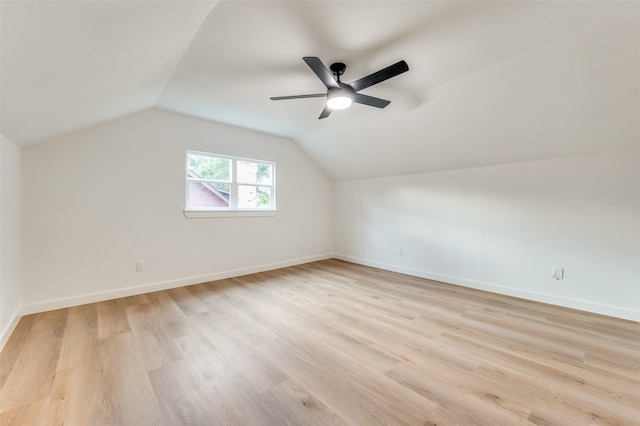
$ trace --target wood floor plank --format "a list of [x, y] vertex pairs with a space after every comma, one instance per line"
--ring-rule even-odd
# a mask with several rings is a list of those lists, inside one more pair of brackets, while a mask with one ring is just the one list
[[287, 268], [42, 313], [23, 317], [0, 354], [0, 425], [78, 425], [296, 425], [566, 425], [640, 425], [640, 323], [473, 290], [331, 259]]
[[183, 312], [187, 316], [204, 312], [208, 310], [207, 306], [201, 299], [192, 297], [192, 294], [187, 287], [182, 287], [178, 288], [170, 289], [165, 292], [173, 299], [176, 304]]
[[7, 411], [0, 412], [0, 425], [7, 426], [15, 426], [47, 424], [48, 423], [44, 423], [48, 417], [48, 411], [50, 407], [50, 402], [48, 397], [43, 399], [37, 400]]
[[19, 355], [16, 359], [9, 374], [0, 391], [0, 413], [7, 410], [48, 397], [51, 391], [58, 361], [65, 327], [68, 309], [59, 310], [36, 314], [31, 326], [29, 334]]
[[289, 313], [291, 308], [275, 306], [269, 304], [265, 306], [261, 304], [265, 299], [259, 297], [260, 303], [251, 303], [251, 299], [247, 299], [251, 314], [258, 321], [270, 323], [273, 331], [279, 335], [290, 335], [297, 329], [303, 330], [306, 334], [310, 334], [334, 349], [355, 358], [360, 361], [366, 362], [368, 366], [381, 372], [386, 371], [400, 360], [391, 356], [376, 348], [369, 339], [362, 339], [358, 336], [344, 332], [334, 327], [330, 326], [328, 320], [318, 321], [318, 319], [325, 312], [316, 312], [310, 309], [306, 309], [304, 314], [295, 314], [295, 320], [291, 321], [292, 317]]
[[[468, 378], [451, 369], [443, 369], [442, 365], [434, 364], [419, 367], [407, 362], [402, 362], [387, 372], [387, 376], [423, 396], [433, 404], [437, 409], [428, 417], [446, 419], [445, 424], [518, 424], [523, 422], [523, 418], [528, 417], [529, 413], [524, 407], [509, 402], [506, 396], [497, 396], [495, 391], [487, 392], [482, 392], [469, 383]], [[435, 423], [440, 424], [441, 420]]]
[[117, 334], [100, 341], [94, 360], [95, 367], [92, 372], [97, 383], [88, 393], [93, 399], [94, 405], [97, 409], [96, 424], [116, 424], [120, 425], [131, 424], [133, 419], [139, 424], [150, 425], [162, 425], [166, 423], [160, 414], [159, 404], [134, 338], [131, 332]]
[[174, 345], [174, 341], [172, 337], [164, 331], [160, 318], [158, 318], [152, 305], [148, 303], [133, 305], [125, 308], [133, 337], [135, 341], [138, 352], [148, 371], [177, 360], [181, 358], [178, 348]]
[[169, 365], [165, 365], [149, 373], [150, 379], [159, 402], [161, 416], [167, 425], [181, 425], [232, 424], [236, 419], [231, 406], [225, 402], [223, 397], [224, 387], [219, 380], [210, 380], [195, 369], [193, 364], [185, 358]]
[[175, 338], [187, 335], [192, 331], [187, 317], [184, 313], [175, 303], [168, 293], [161, 291], [146, 294], [146, 298], [148, 302], [153, 308], [157, 319], [164, 333], [173, 338]]
[[457, 334], [445, 334], [440, 340], [445, 341], [448, 347], [462, 347], [475, 358], [479, 360], [491, 360], [495, 364], [506, 366], [534, 375], [541, 375], [546, 378], [553, 379], [555, 383], [562, 383], [573, 382], [575, 386], [590, 388], [594, 392], [598, 392], [605, 400], [612, 398], [629, 406], [640, 406], [640, 394], [627, 392], [629, 389], [640, 388], [640, 381], [628, 381], [626, 377], [616, 376], [614, 381], [610, 371], [589, 368], [583, 363], [559, 357], [552, 357], [539, 350], [507, 343], [500, 339], [492, 339], [488, 337], [478, 337], [459, 333]]
[[93, 355], [93, 349], [97, 343], [99, 337], [98, 326], [98, 313], [96, 304], [87, 304], [69, 308], [64, 333], [61, 344], [59, 357], [56, 369], [58, 371], [67, 369], [84, 363], [90, 360]]
[[[367, 375], [364, 369], [348, 364], [345, 359], [334, 353], [327, 348], [313, 343], [312, 338], [303, 340], [297, 339], [295, 343], [284, 339], [276, 345], [259, 347], [274, 363], [283, 365], [285, 372], [343, 418], [351, 424], [382, 424], [397, 425], [418, 424], [420, 418], [427, 418], [431, 410], [435, 408], [431, 403], [405, 388], [403, 392], [397, 392], [402, 389], [378, 374]], [[387, 410], [375, 410], [383, 399]], [[404, 420], [407, 416], [411, 421]], [[362, 380], [366, 375], [368, 380]]]
[[325, 425], [344, 426], [348, 425], [349, 423], [332, 411], [311, 393], [298, 384], [291, 380], [287, 380], [271, 388], [263, 394], [266, 400], [270, 403], [279, 407], [288, 414], [282, 418], [289, 419], [288, 423], [294, 425], [300, 425], [321, 426]]
[[[66, 369], [57, 371], [50, 398], [49, 410], [45, 417], [41, 420], [40, 424], [100, 424], [103, 417], [103, 408], [98, 398], [98, 391], [102, 386], [100, 375], [97, 373], [98, 365], [97, 360], [93, 359]], [[96, 348], [88, 353], [87, 357], [97, 357]]]
[[146, 294], [140, 294], [142, 295], [137, 295], [119, 298], [115, 300], [119, 305], [125, 308], [127, 307], [139, 305], [148, 303], [147, 296]]
[[120, 333], [124, 333], [130, 331], [130, 327], [125, 309], [119, 302], [117, 299], [97, 303], [98, 315], [98, 324], [99, 338], [104, 339]]
[[9, 338], [4, 348], [0, 353], [0, 388], [3, 387], [11, 370], [25, 345], [29, 336], [36, 316], [34, 315], [26, 315], [21, 318], [19, 324], [20, 326], [15, 328], [15, 329]]

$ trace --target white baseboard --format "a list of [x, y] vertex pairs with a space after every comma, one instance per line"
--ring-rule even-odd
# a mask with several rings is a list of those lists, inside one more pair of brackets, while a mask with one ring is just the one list
[[418, 277], [480, 290], [564, 307], [634, 321], [640, 321], [640, 311], [568, 298], [509, 287], [451, 276], [374, 261], [336, 253], [334, 258], [354, 263]]
[[0, 332], [0, 352], [4, 347], [5, 345], [19, 321], [21, 317], [21, 308], [19, 305], [11, 317], [11, 321], [3, 327], [3, 328]]
[[277, 269], [316, 261], [328, 259], [334, 256], [330, 253], [325, 254], [295, 259], [287, 261], [261, 265], [198, 276], [188, 277], [181, 279], [155, 283], [109, 291], [86, 294], [80, 296], [53, 300], [25, 305], [20, 309], [20, 314], [24, 315], [43, 312], [53, 310], [124, 297], [132, 296], [152, 292], [201, 283], [234, 277]]
[[24, 305], [18, 308], [14, 314], [10, 323], [5, 326], [0, 335], [0, 350], [3, 348], [20, 319], [22, 315], [37, 313], [74, 306], [141, 294], [212, 281], [272, 270], [327, 259], [334, 258], [354, 263], [432, 280], [525, 299], [619, 318], [634, 321], [640, 321], [640, 311], [555, 296], [547, 294], [532, 292], [499, 285], [439, 274], [355, 257], [347, 255], [326, 253], [325, 254], [295, 259], [287, 261], [225, 271], [211, 274], [155, 283], [109, 291], [87, 294], [75, 297], [65, 298]]

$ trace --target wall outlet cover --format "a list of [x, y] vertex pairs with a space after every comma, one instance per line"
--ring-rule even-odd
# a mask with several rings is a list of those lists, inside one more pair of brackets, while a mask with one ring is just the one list
[[556, 280], [560, 280], [564, 278], [564, 268], [562, 267], [558, 267], [554, 266], [553, 268], [552, 266], [552, 278]]

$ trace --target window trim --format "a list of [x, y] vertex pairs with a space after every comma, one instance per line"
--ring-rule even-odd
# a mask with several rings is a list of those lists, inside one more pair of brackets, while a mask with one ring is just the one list
[[277, 212], [276, 210], [204, 210], [184, 209], [183, 212], [184, 216], [191, 219], [196, 218], [213, 218], [236, 217], [261, 217], [276, 216]]
[[[277, 211], [276, 204], [276, 164], [272, 161], [227, 155], [187, 149], [185, 152], [185, 178], [185, 206], [183, 210], [185, 217], [190, 218], [225, 217], [246, 217], [275, 216]], [[267, 164], [271, 166], [272, 174], [272, 184], [263, 184], [255, 183], [255, 186], [271, 187], [271, 208], [242, 208], [238, 207], [238, 186], [251, 184], [246, 182], [239, 182], [237, 174], [237, 161], [243, 161], [260, 164]], [[189, 154], [202, 155], [217, 158], [228, 159], [232, 161], [231, 166], [231, 182], [206, 179], [190, 179], [188, 176], [188, 160]], [[199, 208], [189, 207], [189, 184], [193, 182], [212, 182], [228, 184], [230, 189], [229, 194], [229, 207], [219, 207]]]

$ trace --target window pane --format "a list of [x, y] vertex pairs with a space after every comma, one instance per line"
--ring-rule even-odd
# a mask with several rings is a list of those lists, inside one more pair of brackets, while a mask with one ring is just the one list
[[254, 162], [241, 161], [237, 161], [237, 178], [238, 182], [249, 183], [256, 183], [257, 164]]
[[252, 183], [272, 185], [272, 165], [268, 164], [245, 161], [237, 161], [237, 176], [238, 182], [247, 183]]
[[272, 188], [253, 185], [238, 185], [238, 207], [243, 209], [248, 208], [266, 208], [264, 209], [272, 208]]
[[257, 179], [256, 183], [260, 184], [273, 185], [272, 169], [272, 165], [268, 164], [258, 164], [257, 169]]
[[188, 177], [193, 178], [211, 179], [216, 180], [231, 181], [231, 159], [212, 157], [210, 156], [187, 153], [188, 171]]
[[256, 199], [257, 203], [256, 208], [273, 208], [272, 197], [272, 187], [263, 187], [259, 186], [257, 189]]
[[189, 195], [188, 193], [189, 207], [192, 208], [229, 208], [229, 195], [230, 185], [226, 184], [217, 184], [198, 182], [189, 182], [188, 187]]

